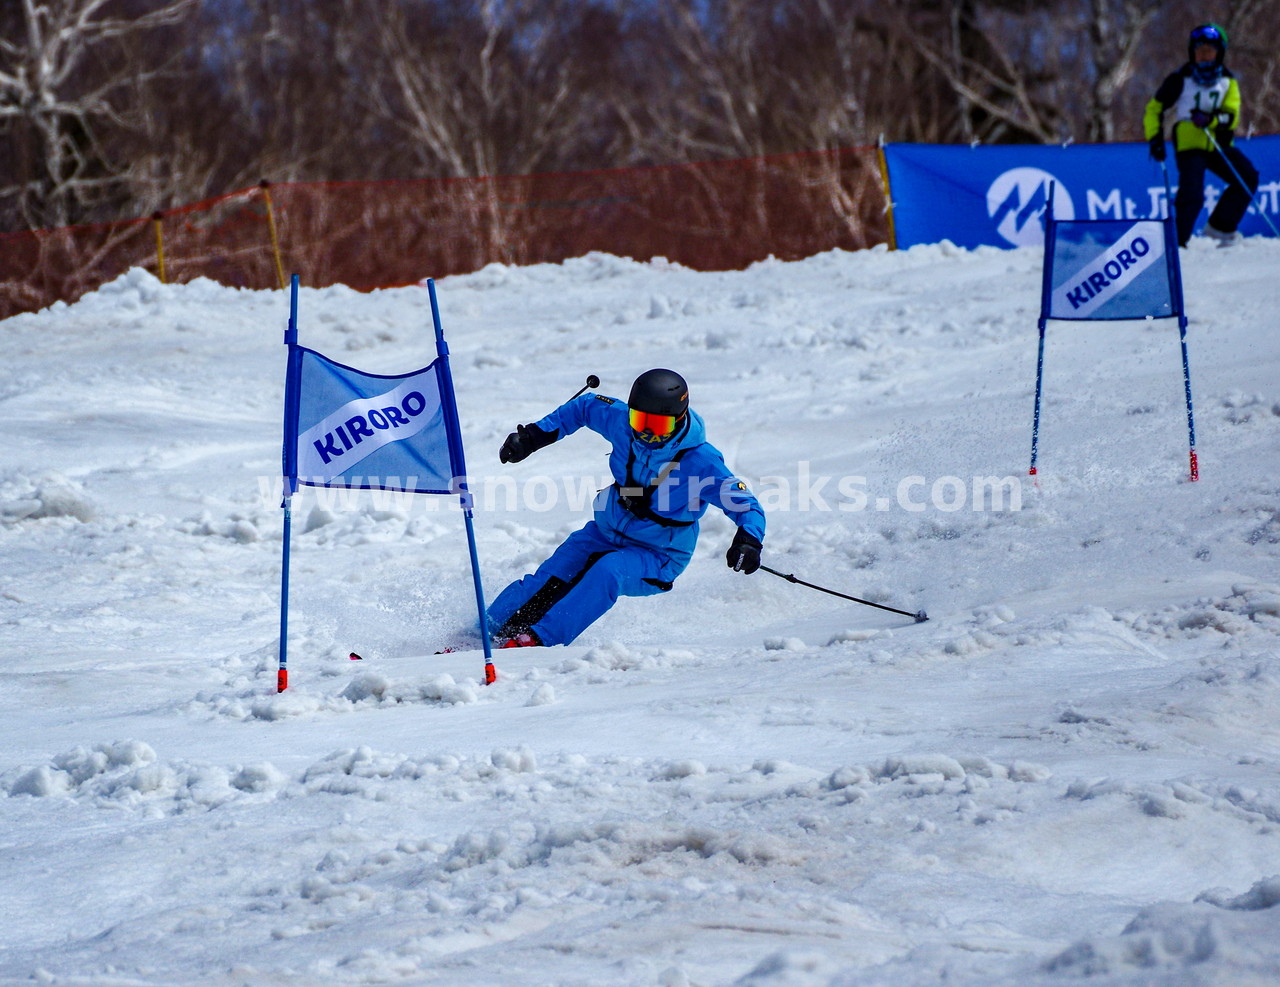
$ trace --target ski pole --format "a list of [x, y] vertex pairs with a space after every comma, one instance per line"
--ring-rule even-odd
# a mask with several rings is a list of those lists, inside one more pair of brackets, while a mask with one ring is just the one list
[[1233, 175], [1240, 184], [1249, 194], [1250, 202], [1270, 228], [1274, 236], [1280, 237], [1280, 232], [1261, 206], [1256, 202], [1256, 190], [1250, 191], [1248, 186], [1241, 177], [1238, 171], [1208, 128], [1203, 128], [1203, 131], [1216, 151], [1227, 165]]
[[588, 389], [593, 389], [599, 386], [600, 380], [597, 375], [591, 374], [586, 379], [585, 385], [576, 392], [570, 400], [574, 400]]
[[785, 574], [769, 567], [761, 564], [759, 569], [791, 582], [851, 601], [913, 618], [917, 624], [928, 620], [927, 614], [922, 610], [913, 613], [862, 599], [813, 584], [799, 579], [793, 574]]
[[1165, 217], [1173, 215], [1173, 195], [1166, 161], [1162, 159], [1159, 163], [1161, 168], [1166, 192], [1165, 213]]

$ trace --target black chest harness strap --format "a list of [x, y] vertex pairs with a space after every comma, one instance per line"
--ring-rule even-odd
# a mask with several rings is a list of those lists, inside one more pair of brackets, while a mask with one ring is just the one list
[[664, 465], [655, 478], [649, 485], [640, 484], [633, 476], [635, 457], [634, 449], [629, 451], [625, 485], [614, 484], [619, 505], [636, 517], [652, 522], [664, 527], [684, 527], [694, 525], [696, 521], [676, 520], [656, 513], [650, 505], [655, 492], [669, 476], [689, 450], [688, 446], [677, 451], [669, 462]]

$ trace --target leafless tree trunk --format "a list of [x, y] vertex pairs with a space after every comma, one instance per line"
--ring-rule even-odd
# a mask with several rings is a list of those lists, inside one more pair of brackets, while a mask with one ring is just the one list
[[481, 0], [477, 3], [445, 4], [437, 11], [401, 0], [355, 0], [359, 29], [372, 37], [380, 76], [364, 95], [371, 120], [399, 135], [420, 168], [432, 173], [459, 176], [525, 174], [554, 167], [597, 138], [608, 88], [611, 48], [620, 43], [613, 6], [576, 0]]
[[[254, 185], [261, 178], [284, 181], [509, 175], [745, 158], [890, 141], [1042, 142], [1137, 139], [1144, 102], [1185, 55], [1186, 31], [1207, 16], [1218, 16], [1232, 37], [1228, 63], [1241, 79], [1246, 132], [1280, 129], [1280, 0], [1217, 0], [1208, 12], [1193, 0], [692, 0], [131, 0], [0, 0], [0, 228], [36, 227], [128, 217]], [[470, 184], [478, 212], [495, 243], [519, 233], [511, 203], [497, 203], [485, 183]]]
[[951, 0], [947, 5], [947, 21], [943, 31], [924, 32], [905, 22], [900, 28], [923, 58], [944, 77], [958, 97], [962, 132], [968, 139], [995, 142], [1022, 138], [1047, 143], [1062, 139], [1062, 112], [1050, 93], [1055, 77], [1054, 70], [1041, 59], [1029, 60], [1018, 57], [1022, 39], [1017, 39], [1019, 4], [1010, 4], [1015, 10], [998, 11], [999, 3], [984, 7], [973, 0]]
[[1223, 24], [1228, 33], [1231, 44], [1230, 62], [1243, 77], [1244, 119], [1246, 132], [1274, 132], [1280, 129], [1280, 4], [1275, 0], [1238, 0], [1230, 5]]
[[122, 40], [179, 20], [197, 0], [163, 0], [136, 16], [112, 16], [113, 0], [59, 0], [49, 3], [32, 0], [9, 0], [7, 30], [0, 37], [0, 122], [4, 138], [15, 143], [17, 167], [7, 186], [0, 189], [0, 197], [11, 201], [24, 222], [32, 227], [68, 224], [83, 218], [87, 210], [118, 191], [123, 165], [109, 155], [105, 134], [114, 128], [128, 128], [130, 111], [120, 97], [144, 70], [112, 62], [103, 50]]
[[1136, 56], [1148, 26], [1160, 9], [1168, 6], [1161, 0], [1090, 0], [1089, 34], [1094, 75], [1089, 109], [1087, 139], [1096, 142], [1107, 142], [1117, 139], [1114, 115], [1117, 94], [1134, 77]]

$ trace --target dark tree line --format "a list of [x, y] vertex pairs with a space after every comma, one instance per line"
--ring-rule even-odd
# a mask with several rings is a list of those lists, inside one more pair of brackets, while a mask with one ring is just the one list
[[610, 168], [765, 155], [892, 141], [1066, 142], [1140, 139], [1141, 109], [1162, 77], [1184, 58], [1186, 32], [1202, 19], [1217, 19], [1231, 34], [1229, 63], [1243, 80], [1246, 128], [1264, 133], [1280, 130], [1280, 0], [1193, 3], [1188, 0], [627, 0], [0, 0], [0, 229], [13, 230], [140, 216], [270, 179], [280, 181], [450, 177]]

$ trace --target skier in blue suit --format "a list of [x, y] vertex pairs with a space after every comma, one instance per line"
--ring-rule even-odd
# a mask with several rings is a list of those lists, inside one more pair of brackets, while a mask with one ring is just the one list
[[594, 519], [570, 536], [535, 572], [509, 584], [489, 608], [490, 630], [503, 647], [569, 644], [622, 596], [647, 596], [669, 591], [692, 557], [702, 516], [711, 504], [724, 511], [739, 527], [726, 556], [729, 567], [748, 574], [758, 570], [766, 520], [759, 503], [727, 467], [720, 452], [706, 441], [703, 419], [688, 407], [688, 388], [681, 375], [667, 369], [653, 369], [636, 378], [627, 402], [592, 393], [574, 398], [534, 424], [520, 426], [506, 438], [500, 453], [501, 462], [520, 462], [535, 451], [586, 426], [612, 443], [609, 465], [615, 482], [597, 496]]

